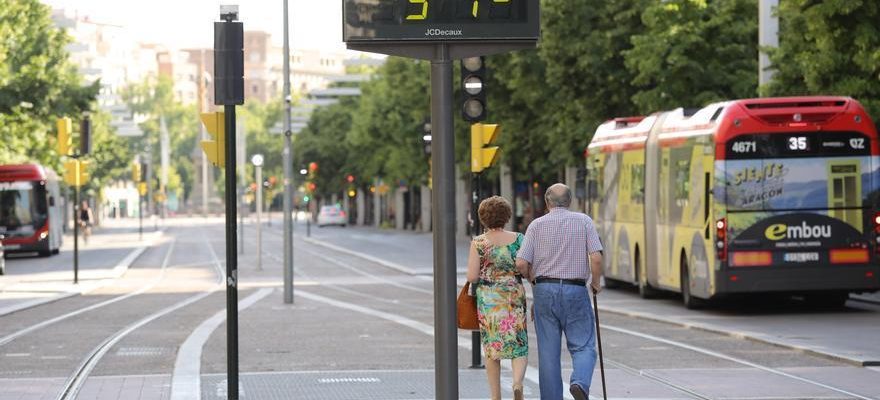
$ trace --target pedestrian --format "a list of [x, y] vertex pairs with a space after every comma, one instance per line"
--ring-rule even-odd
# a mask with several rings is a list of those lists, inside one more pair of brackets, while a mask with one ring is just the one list
[[79, 223], [83, 231], [83, 240], [86, 244], [91, 233], [91, 227], [93, 223], [94, 219], [92, 211], [89, 206], [87, 201], [82, 201], [79, 213]]
[[515, 264], [516, 255], [523, 240], [522, 234], [505, 230], [504, 227], [511, 218], [512, 209], [507, 200], [498, 196], [493, 196], [481, 202], [478, 209], [479, 219], [485, 230], [483, 234], [474, 238], [471, 245], [468, 261], [467, 280], [476, 286], [476, 294], [478, 318], [491, 400], [501, 400], [500, 375], [500, 359], [512, 359], [513, 381], [512, 391], [516, 400], [523, 400], [523, 382], [528, 362], [528, 340], [526, 316], [526, 300], [525, 289]]
[[576, 400], [584, 400], [588, 398], [593, 372], [597, 359], [593, 311], [588, 293], [587, 284], [597, 293], [601, 290], [600, 284], [602, 252], [603, 248], [592, 220], [589, 216], [568, 210], [572, 199], [571, 190], [563, 184], [555, 184], [546, 189], [545, 198], [549, 213], [536, 219], [528, 226], [522, 247], [518, 253], [516, 263], [518, 271], [532, 282], [533, 286], [535, 322], [539, 360], [539, 385], [542, 400], [562, 400], [561, 356], [561, 335], [565, 334], [568, 350], [572, 357], [573, 371], [570, 378], [570, 392]]

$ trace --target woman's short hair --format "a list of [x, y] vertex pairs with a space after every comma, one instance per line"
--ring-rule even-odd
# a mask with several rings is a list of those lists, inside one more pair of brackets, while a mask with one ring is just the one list
[[510, 204], [505, 198], [498, 196], [492, 196], [482, 201], [479, 206], [478, 211], [479, 219], [484, 228], [489, 229], [501, 228], [508, 222], [512, 214], [512, 208]]

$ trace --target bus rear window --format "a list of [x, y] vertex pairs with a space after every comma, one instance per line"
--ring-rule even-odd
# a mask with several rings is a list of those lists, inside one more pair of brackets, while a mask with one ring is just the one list
[[727, 143], [728, 156], [724, 164], [725, 187], [726, 191], [725, 201], [728, 211], [787, 210], [843, 210], [863, 207], [877, 194], [876, 179], [880, 174], [875, 157], [870, 156], [870, 146], [865, 137], [857, 133], [824, 132], [820, 133], [772, 135], [747, 135], [738, 137]]

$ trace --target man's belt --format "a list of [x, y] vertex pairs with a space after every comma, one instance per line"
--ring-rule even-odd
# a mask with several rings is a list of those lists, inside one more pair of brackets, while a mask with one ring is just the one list
[[586, 281], [582, 279], [565, 279], [559, 278], [541, 277], [537, 277], [535, 280], [536, 283], [548, 283], [565, 284], [581, 286], [586, 286]]

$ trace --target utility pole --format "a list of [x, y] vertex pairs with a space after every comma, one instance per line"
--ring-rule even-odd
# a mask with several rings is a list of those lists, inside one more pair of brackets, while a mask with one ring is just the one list
[[285, 138], [283, 153], [283, 171], [284, 175], [283, 182], [284, 189], [283, 206], [283, 259], [284, 263], [283, 268], [284, 303], [292, 305], [294, 301], [293, 288], [293, 225], [291, 204], [293, 195], [292, 186], [293, 182], [292, 167], [291, 112], [290, 57], [288, 11], [288, 0], [284, 0], [283, 5], [283, 56], [284, 80], [283, 91], [285, 106], [284, 132]]
[[[779, 0], [759, 0], [759, 48], [772, 47], [776, 49], [779, 45], [778, 31], [779, 27], [778, 17], [773, 14], [778, 8]], [[759, 57], [759, 88], [767, 84], [771, 81], [775, 71], [768, 69], [771, 64], [768, 55], [764, 50], [760, 50]]]
[[263, 199], [262, 192], [263, 194], [262, 173], [263, 157], [261, 154], [257, 154], [252, 157], [252, 162], [255, 168], [256, 192], [255, 210], [256, 212], [257, 250], [257, 269], [262, 270], [261, 256], [262, 240], [262, 229], [261, 222], [263, 203]]
[[[208, 164], [208, 160], [205, 153], [201, 151], [201, 178], [202, 182], [201, 189], [201, 208], [203, 217], [207, 217], [208, 211]], [[200, 114], [205, 112], [204, 101], [205, 103], [205, 79], [204, 75], [205, 63], [205, 51], [201, 49], [200, 54], [198, 77], [199, 81], [198, 88], [198, 108]], [[207, 134], [204, 126], [200, 123], [199, 141], [206, 139]]]

